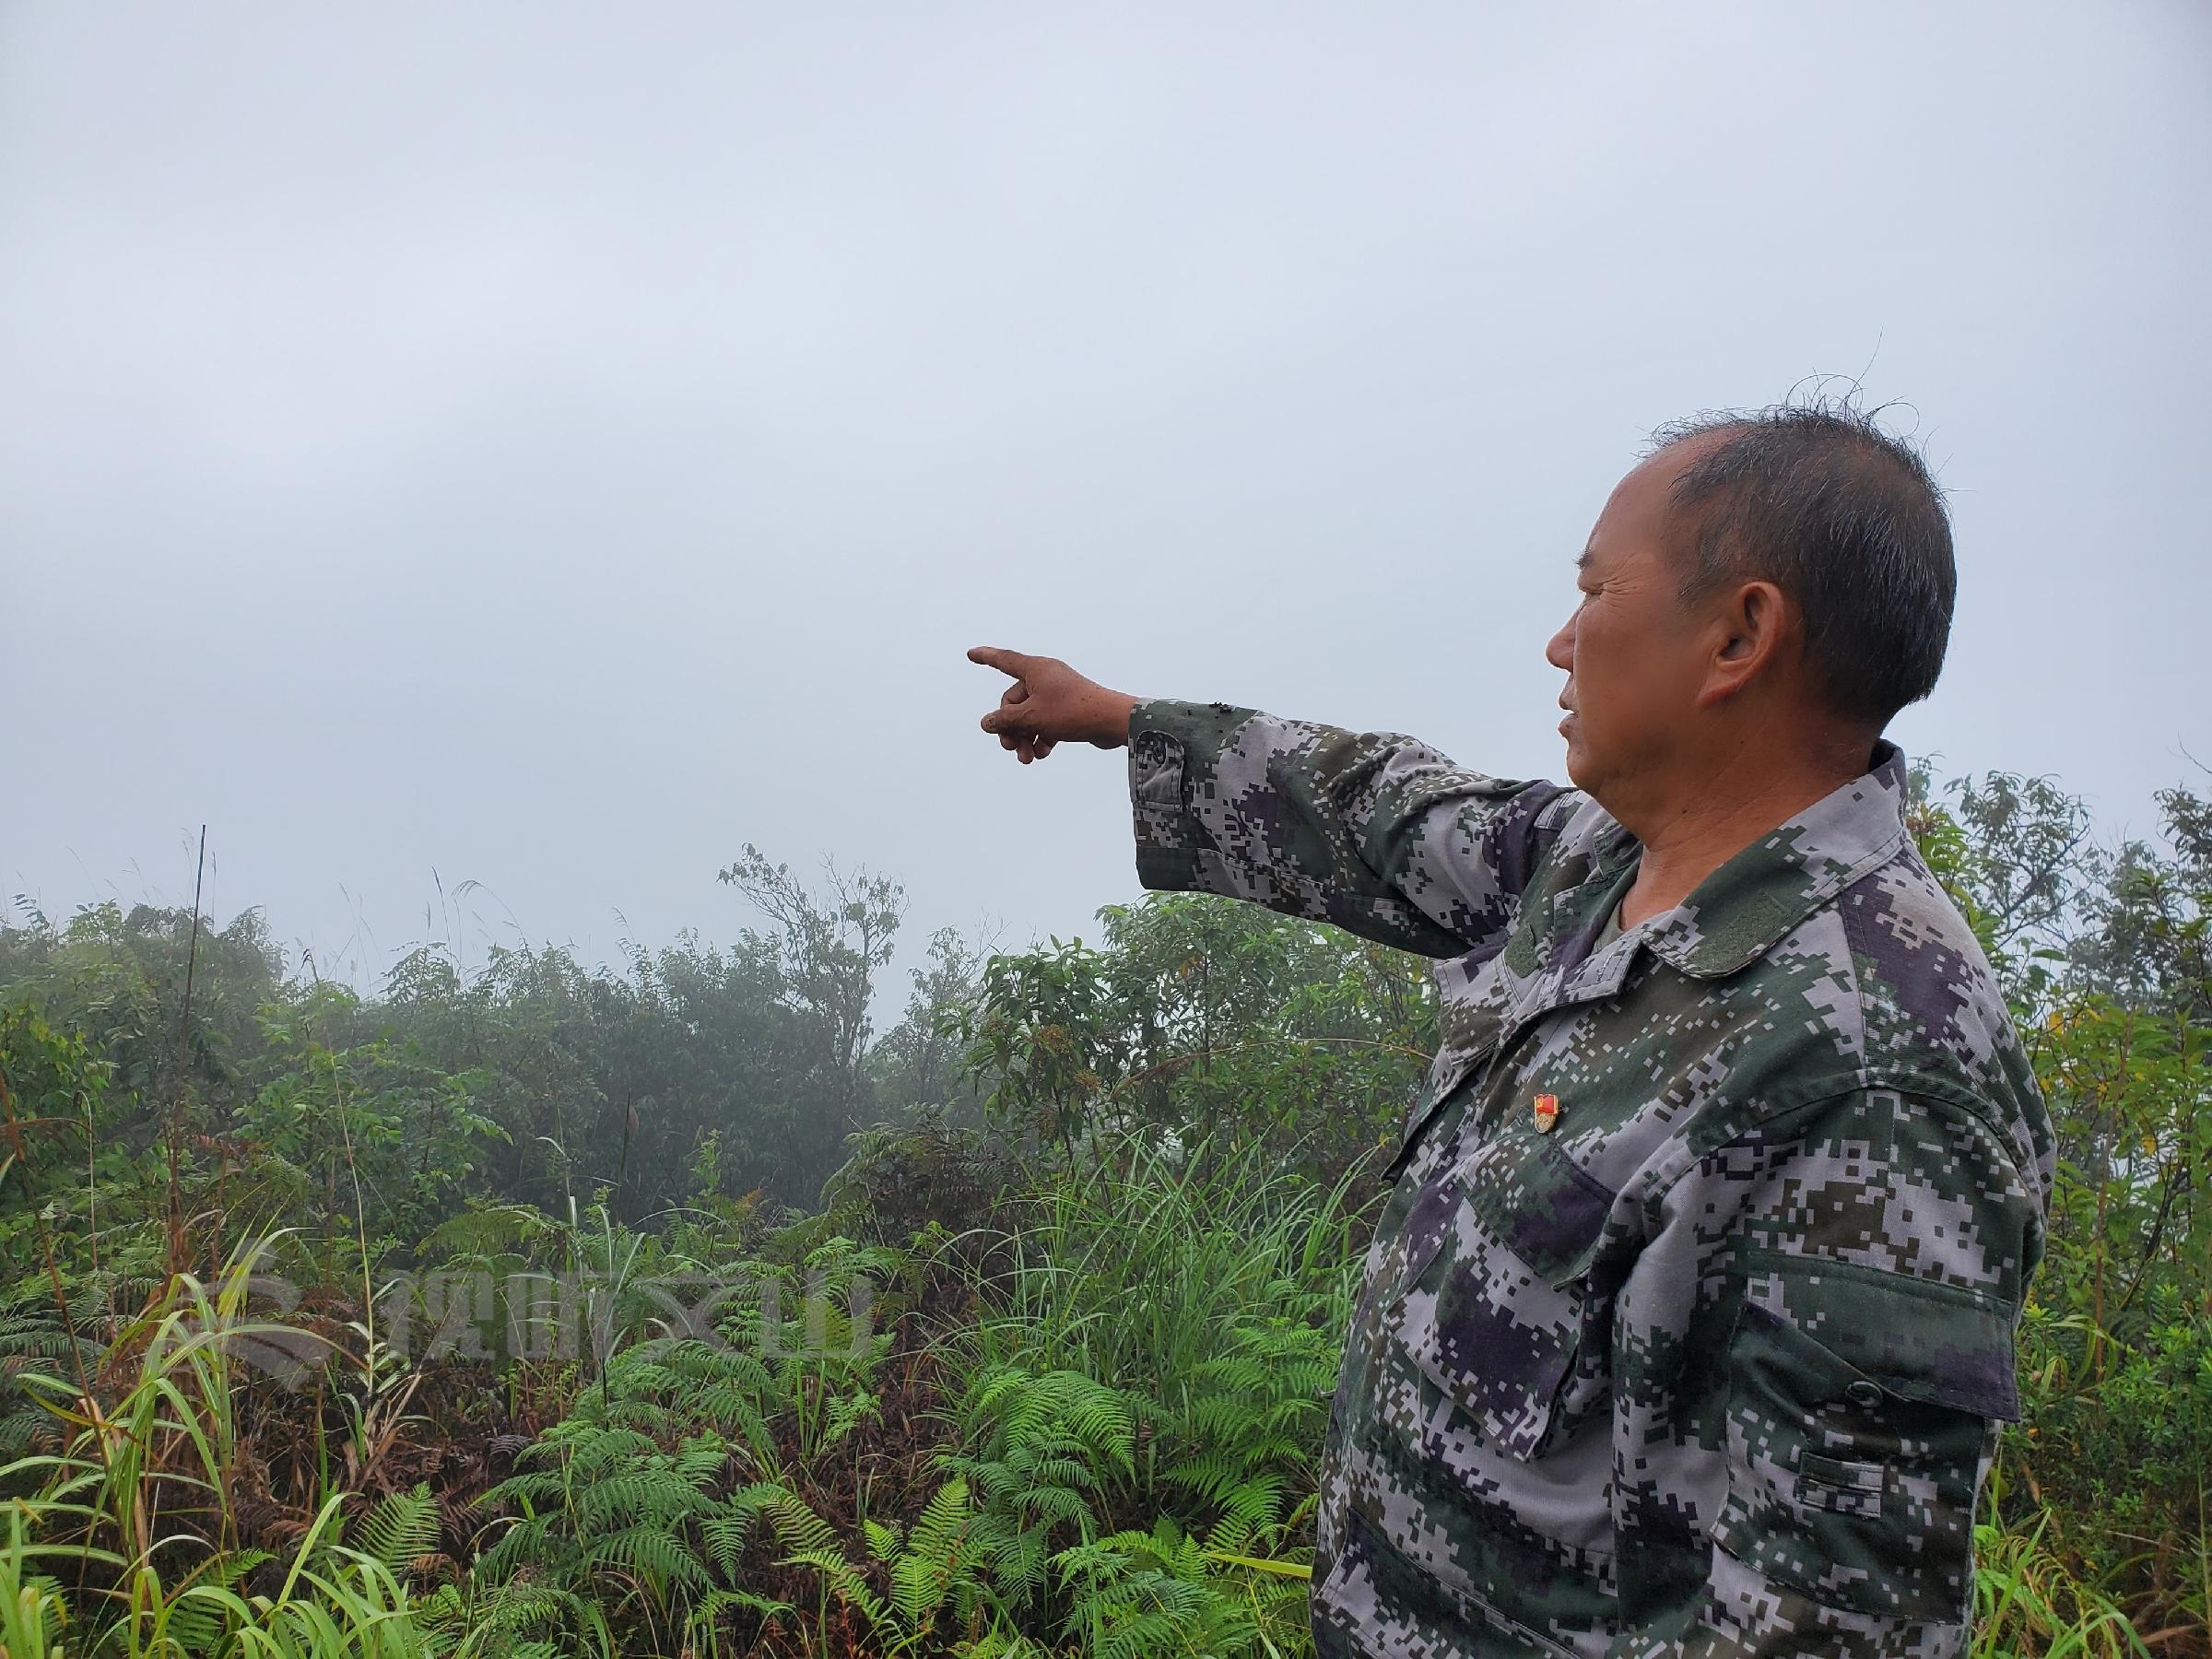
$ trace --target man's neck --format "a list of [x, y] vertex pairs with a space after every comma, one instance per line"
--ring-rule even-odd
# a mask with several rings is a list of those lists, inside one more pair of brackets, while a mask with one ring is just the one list
[[1708, 772], [1670, 805], [1627, 824], [1642, 847], [1637, 878], [1620, 906], [1623, 925], [1632, 925], [1679, 904], [1716, 868], [1864, 771], [1839, 770], [1839, 762], [1777, 767], [1772, 757], [1745, 749], [1718, 770]]

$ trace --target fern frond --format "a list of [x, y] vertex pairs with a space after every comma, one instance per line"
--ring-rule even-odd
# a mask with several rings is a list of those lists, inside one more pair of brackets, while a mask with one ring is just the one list
[[703, 1590], [712, 1587], [712, 1577], [689, 1547], [673, 1534], [649, 1523], [631, 1525], [596, 1541], [586, 1550], [585, 1560], [590, 1567], [611, 1563], [664, 1584], [679, 1582]]
[[434, 1551], [438, 1540], [440, 1523], [437, 1505], [426, 1483], [418, 1483], [407, 1492], [388, 1494], [361, 1525], [359, 1547], [395, 1575], [404, 1573], [413, 1561]]

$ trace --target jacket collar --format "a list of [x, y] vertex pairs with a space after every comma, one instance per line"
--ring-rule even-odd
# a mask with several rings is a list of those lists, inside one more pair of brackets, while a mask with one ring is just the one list
[[1680, 971], [1704, 980], [1734, 973], [1768, 952], [1817, 909], [1896, 855], [1904, 842], [1908, 770], [1904, 755], [1886, 740], [1876, 747], [1872, 770], [1824, 797], [1724, 863], [1644, 935], [1641, 942]]

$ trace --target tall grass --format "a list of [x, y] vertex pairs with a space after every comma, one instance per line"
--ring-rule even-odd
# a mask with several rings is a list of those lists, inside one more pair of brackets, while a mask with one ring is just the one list
[[1014, 1210], [989, 1288], [993, 1305], [961, 1347], [980, 1365], [1021, 1361], [1035, 1369], [1080, 1371], [1104, 1383], [1169, 1396], [1186, 1391], [1204, 1367], [1230, 1352], [1241, 1327], [1291, 1322], [1339, 1335], [1348, 1315], [1349, 1286], [1366, 1224], [1349, 1206], [1350, 1175], [1327, 1189], [1269, 1163], [1254, 1145], [1222, 1151], [1205, 1142], [1186, 1152], [1132, 1138], [1112, 1148], [1100, 1170], [1064, 1170]]
[[131, 1659], [411, 1659], [452, 1647], [425, 1623], [403, 1580], [406, 1560], [424, 1541], [429, 1497], [388, 1500], [369, 1524], [379, 1548], [348, 1548], [342, 1540], [343, 1490], [326, 1491], [288, 1561], [240, 1545], [235, 1477], [241, 1448], [239, 1411], [251, 1367], [299, 1380], [322, 1359], [319, 1340], [295, 1326], [253, 1317], [249, 1306], [270, 1241], [238, 1248], [211, 1285], [187, 1273], [171, 1277], [159, 1299], [118, 1331], [88, 1391], [55, 1376], [27, 1373], [21, 1379], [71, 1433], [62, 1452], [24, 1457], [0, 1469], [0, 1487], [35, 1493], [13, 1500], [0, 1564], [0, 1655], [63, 1659], [71, 1654], [120, 1654]]
[[1329, 1189], [1270, 1163], [1260, 1147], [1173, 1148], [1134, 1136], [1103, 1148], [1088, 1167], [1059, 1171], [1022, 1202], [983, 1258], [981, 1315], [942, 1342], [959, 1401], [957, 1441], [972, 1453], [951, 1460], [982, 1496], [978, 1537], [991, 1542], [1003, 1588], [1052, 1613], [1080, 1652], [1119, 1655], [1165, 1652], [1277, 1655], [1306, 1651], [1305, 1599], [1318, 1457], [1363, 1224], [1347, 1201], [1351, 1177]]
[[2051, 1516], [2044, 1511], [2025, 1532], [1986, 1524], [1976, 1527], [1977, 1563], [1972, 1659], [2124, 1659], [2124, 1655], [2147, 1659], [2152, 1651], [2122, 1608], [2097, 1587], [2079, 1579], [2044, 1540]]

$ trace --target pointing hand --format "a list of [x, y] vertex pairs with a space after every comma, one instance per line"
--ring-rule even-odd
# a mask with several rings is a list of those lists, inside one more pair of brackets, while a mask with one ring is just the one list
[[970, 660], [1012, 676], [1013, 683], [1004, 689], [998, 707], [982, 718], [982, 730], [997, 735], [1003, 747], [1017, 754], [1024, 765], [1045, 757], [1062, 741], [1083, 740], [1105, 749], [1124, 747], [1130, 716], [1139, 699], [1102, 688], [1061, 661], [993, 647], [976, 647], [968, 652]]

